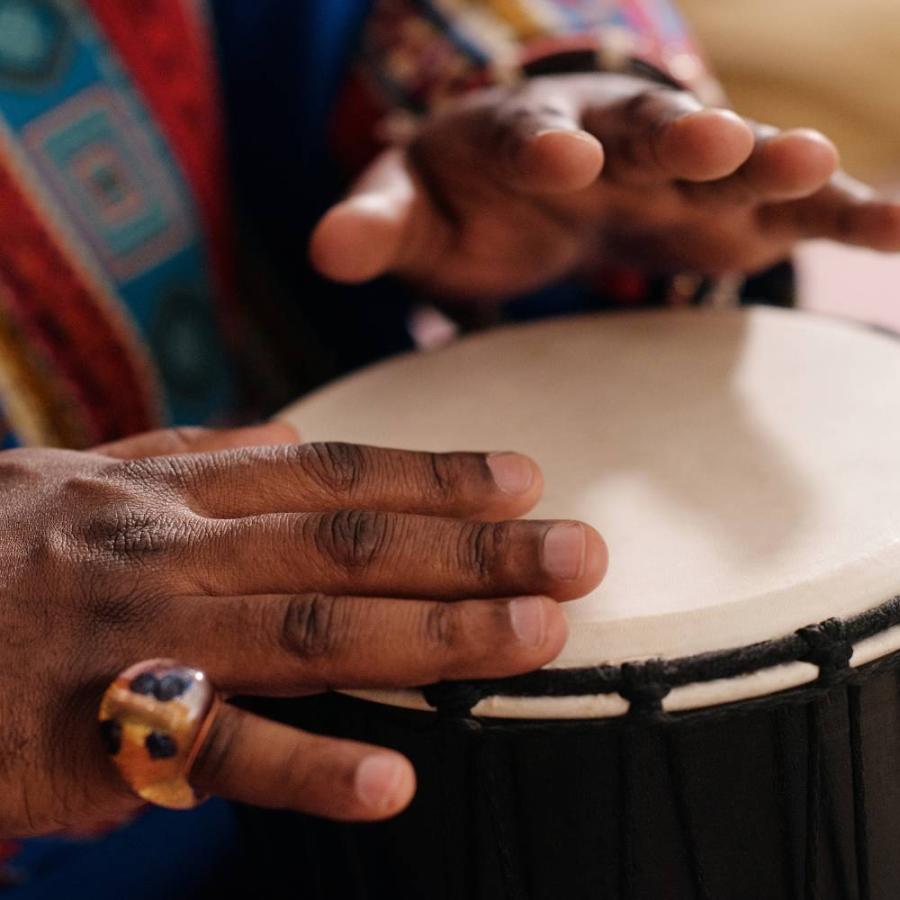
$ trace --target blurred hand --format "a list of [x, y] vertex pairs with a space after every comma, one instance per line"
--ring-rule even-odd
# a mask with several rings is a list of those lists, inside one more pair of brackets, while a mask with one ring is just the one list
[[[121, 669], [144, 658], [171, 657], [203, 670], [227, 694], [297, 695], [340, 687], [420, 685], [444, 679], [506, 676], [532, 670], [554, 659], [565, 642], [566, 623], [555, 601], [580, 596], [598, 583], [606, 567], [605, 547], [596, 532], [582, 524], [508, 520], [529, 511], [541, 493], [541, 474], [533, 462], [516, 454], [426, 454], [341, 445], [298, 445], [286, 424], [229, 432], [178, 431], [154, 433], [87, 452], [24, 448], [0, 454], [3, 601], [0, 610], [0, 836], [21, 836], [116, 819], [140, 805], [120, 780], [99, 738], [97, 716], [100, 694]], [[191, 780], [200, 790], [259, 805], [279, 806], [342, 819], [379, 819], [400, 811], [414, 792], [414, 775], [406, 759], [390, 751], [303, 733], [224, 705], [195, 764]]]
[[342, 282], [359, 282], [392, 272], [434, 293], [473, 298], [505, 298], [552, 282], [589, 262], [627, 263], [655, 273], [687, 271], [714, 274], [760, 270], [787, 256], [799, 240], [822, 237], [885, 251], [900, 251], [900, 204], [888, 202], [838, 170], [838, 154], [823, 135], [806, 129], [784, 131], [750, 122], [727, 110], [705, 109], [692, 95], [626, 75], [590, 74], [537, 78], [515, 89], [492, 89], [473, 94], [426, 123], [406, 148], [389, 150], [370, 167], [344, 201], [332, 208], [320, 222], [310, 244], [313, 263], [324, 275]]

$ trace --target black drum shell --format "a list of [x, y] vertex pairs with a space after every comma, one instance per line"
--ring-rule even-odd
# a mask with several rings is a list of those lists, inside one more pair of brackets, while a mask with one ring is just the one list
[[264, 712], [304, 728], [392, 747], [411, 757], [419, 776], [418, 794], [408, 811], [390, 822], [371, 825], [333, 823], [295, 815], [243, 812], [261, 896], [361, 900], [689, 900], [896, 900], [900, 895], [900, 684], [895, 658], [832, 685], [818, 685], [770, 698], [674, 716], [653, 715], [589, 721], [469, 721], [398, 709], [339, 695], [269, 705]]

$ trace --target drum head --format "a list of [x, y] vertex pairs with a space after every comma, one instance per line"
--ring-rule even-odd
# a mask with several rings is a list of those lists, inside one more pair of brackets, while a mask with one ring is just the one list
[[[659, 657], [674, 659], [777, 639], [829, 617], [852, 617], [887, 601], [900, 590], [900, 344], [890, 337], [854, 325], [798, 313], [759, 308], [749, 312], [683, 311], [575, 318], [498, 330], [463, 340], [441, 351], [398, 358], [342, 381], [305, 399], [284, 414], [308, 441], [344, 441], [432, 451], [513, 449], [532, 455], [543, 468], [547, 489], [534, 517], [583, 519], [603, 533], [611, 550], [606, 581], [591, 596], [566, 605], [571, 638], [553, 667], [572, 668]], [[610, 696], [566, 701], [537, 699], [495, 698], [480, 711], [498, 715], [595, 715], [616, 714], [621, 698]], [[774, 673], [758, 673], [718, 694], [680, 700], [690, 706], [765, 693], [816, 678], [816, 667], [797, 662]], [[879, 654], [900, 646], [900, 638], [880, 636]], [[393, 694], [391, 702], [422, 702], [408, 694]]]

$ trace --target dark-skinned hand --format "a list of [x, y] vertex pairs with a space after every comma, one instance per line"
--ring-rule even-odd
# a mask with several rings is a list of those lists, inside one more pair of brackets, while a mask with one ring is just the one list
[[[541, 475], [533, 461], [515, 454], [426, 454], [341, 445], [297, 445], [288, 425], [272, 424], [238, 432], [169, 431], [146, 435], [88, 452], [25, 448], [0, 453], [2, 600], [0, 604], [0, 836], [24, 836], [120, 818], [139, 807], [104, 752], [96, 719], [100, 696], [119, 670], [144, 658], [171, 657], [204, 670], [225, 694], [296, 696], [341, 687], [410, 686], [446, 679], [507, 676], [535, 669], [555, 658], [566, 638], [566, 623], [557, 603], [592, 590], [605, 571], [606, 550], [598, 534], [585, 524], [512, 521], [532, 508], [541, 493]], [[282, 807], [340, 819], [375, 820], [395, 814], [409, 802], [416, 785], [411, 765], [394, 751], [308, 734], [265, 720], [225, 703], [190, 774], [198, 790], [262, 806]]]
[[426, 121], [407, 145], [386, 151], [362, 177], [346, 199], [332, 208], [318, 225], [311, 242], [311, 260], [324, 275], [351, 284], [392, 272], [431, 293], [459, 298], [502, 299], [540, 287], [587, 265], [602, 262], [628, 263], [651, 273], [743, 273], [762, 269], [788, 256], [799, 240], [824, 238], [883, 251], [900, 251], [900, 207], [838, 170], [838, 153], [827, 137], [807, 129], [784, 131], [751, 122], [727, 110], [706, 108], [691, 94], [615, 73], [539, 77], [516, 88], [499, 88], [473, 93]]

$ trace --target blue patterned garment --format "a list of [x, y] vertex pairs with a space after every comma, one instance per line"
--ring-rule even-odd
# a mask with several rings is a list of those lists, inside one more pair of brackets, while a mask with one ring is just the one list
[[[24, 382], [16, 402], [8, 407], [4, 443], [61, 443], [78, 446], [109, 438], [131, 426], [221, 420], [235, 400], [234, 380], [223, 340], [208, 241], [193, 184], [135, 80], [89, 10], [88, 0], [0, 0], [0, 201], [6, 209], [11, 236], [0, 251], [0, 316], [3, 380]], [[37, 279], [28, 262], [34, 255], [46, 256], [47, 270]], [[101, 338], [99, 328], [109, 333], [108, 348], [90, 346]], [[89, 373], [93, 383], [90, 397], [78, 381]], [[135, 397], [121, 398], [130, 384], [123, 376], [133, 376]], [[56, 310], [38, 292], [60, 295]], [[130, 416], [124, 407], [140, 403], [144, 408]], [[58, 409], [67, 408], [69, 423], [62, 423]]]

